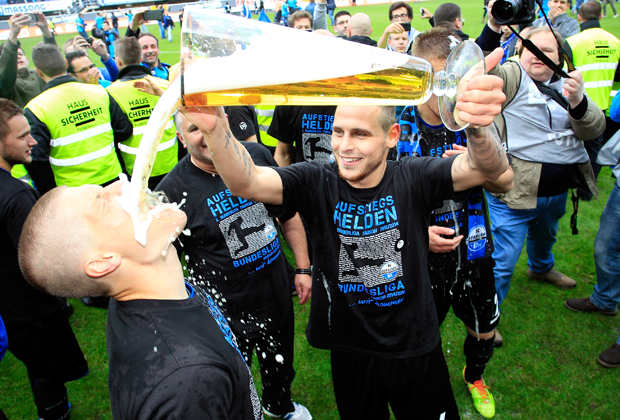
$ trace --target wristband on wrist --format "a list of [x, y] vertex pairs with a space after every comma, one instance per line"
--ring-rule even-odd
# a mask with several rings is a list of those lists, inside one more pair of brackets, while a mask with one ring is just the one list
[[302, 274], [312, 276], [312, 266], [309, 268], [298, 268], [295, 270], [296, 274]]

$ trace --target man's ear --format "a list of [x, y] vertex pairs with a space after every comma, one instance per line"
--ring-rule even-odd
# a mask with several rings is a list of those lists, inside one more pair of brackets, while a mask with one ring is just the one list
[[390, 149], [396, 146], [400, 137], [401, 131], [400, 126], [398, 123], [394, 123], [390, 128], [387, 134], [388, 136], [387, 145]]
[[39, 76], [42, 80], [44, 77], [44, 76], [42, 72], [36, 67], [35, 66], [35, 71]]
[[181, 143], [182, 143], [183, 147], [187, 149], [187, 146], [184, 139], [182, 135], [178, 130], [176, 133], [176, 135], [177, 137]]
[[91, 256], [84, 264], [84, 270], [86, 275], [92, 278], [102, 278], [112, 273], [121, 265], [122, 259], [120, 255], [115, 253], [107, 253], [109, 254]]

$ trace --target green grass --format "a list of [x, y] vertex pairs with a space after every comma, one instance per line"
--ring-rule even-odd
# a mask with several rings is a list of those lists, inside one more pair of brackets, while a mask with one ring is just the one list
[[[593, 244], [602, 210], [613, 185], [609, 170], [605, 168], [599, 178], [600, 200], [581, 204], [579, 218], [580, 235], [571, 235], [568, 216], [562, 219], [555, 251], [558, 270], [576, 279], [579, 283], [575, 290], [565, 291], [528, 279], [525, 274], [527, 269], [525, 254], [521, 256], [513, 277], [511, 290], [504, 304], [499, 328], [505, 340], [505, 346], [497, 350], [485, 373], [485, 381], [491, 386], [497, 402], [497, 419], [615, 419], [620, 411], [618, 395], [619, 371], [601, 368], [595, 361], [597, 355], [615, 341], [620, 318], [575, 313], [563, 308], [565, 298], [589, 296], [596, 281], [592, 256]], [[85, 307], [78, 301], [72, 301], [76, 310], [71, 321], [75, 332], [90, 365], [90, 374], [84, 379], [68, 384], [70, 399], [73, 405], [72, 419], [111, 419], [107, 388], [107, 359], [105, 347], [106, 311]], [[292, 391], [295, 400], [307, 406], [317, 420], [338, 418], [331, 381], [328, 352], [311, 348], [304, 337], [309, 307], [296, 305], [295, 367], [297, 372]], [[0, 406], [11, 419], [35, 419], [36, 413], [25, 369], [12, 355], [8, 354], [0, 365]], [[462, 348], [465, 333], [461, 322], [450, 313], [442, 328], [443, 346], [451, 374], [454, 393], [463, 419], [482, 418], [475, 412], [461, 377], [464, 360]], [[482, 0], [459, 1], [466, 21], [464, 31], [475, 37], [482, 28]], [[378, 39], [387, 23], [387, 5], [348, 7], [351, 12], [364, 12], [370, 16], [375, 30], [373, 37]], [[179, 30], [177, 25], [173, 44], [161, 39], [162, 61], [175, 64], [179, 55]], [[618, 36], [620, 29], [620, 19], [607, 18], [602, 21], [602, 27]], [[416, 15], [412, 26], [424, 30], [429, 24], [418, 17], [419, 3], [412, 3]], [[40, 39], [21, 39], [27, 54]], [[260, 390], [260, 377], [255, 358], [252, 372]], [[430, 1], [422, 4], [432, 11], [442, 2]], [[57, 37], [60, 45], [69, 37], [65, 35]], [[152, 31], [158, 32], [157, 26], [152, 26]]]

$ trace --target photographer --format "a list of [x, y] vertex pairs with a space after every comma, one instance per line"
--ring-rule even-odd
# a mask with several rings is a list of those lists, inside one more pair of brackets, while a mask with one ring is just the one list
[[77, 36], [64, 43], [64, 52], [67, 57], [71, 52], [78, 51], [87, 51], [90, 47], [100, 58], [102, 64], [106, 67], [98, 67], [102, 79], [110, 82], [114, 82], [117, 79], [119, 72], [118, 68], [114, 60], [108, 52], [107, 46], [104, 41], [90, 37], [84, 38], [80, 36]]
[[411, 45], [420, 32], [410, 26], [413, 16], [413, 11], [410, 5], [401, 1], [397, 2], [392, 4], [389, 9], [389, 17], [391, 24], [387, 26], [384, 32], [381, 36], [377, 44], [378, 48], [386, 48], [391, 51], [391, 48], [388, 44], [388, 39], [391, 34], [397, 34], [407, 32], [409, 37], [409, 42], [407, 46], [406, 52], [409, 53]]
[[[514, 174], [514, 188], [506, 194], [487, 195], [495, 244], [494, 258], [496, 262], [494, 270], [497, 292], [500, 306], [507, 295], [512, 275], [526, 237], [529, 262], [528, 277], [553, 284], [563, 290], [576, 287], [576, 281], [554, 269], [555, 258], [552, 251], [559, 225], [559, 219], [565, 215], [568, 188], [575, 188], [573, 179], [580, 179], [596, 196], [596, 184], [583, 141], [598, 137], [605, 129], [605, 115], [584, 92], [585, 84], [579, 71], [570, 72], [568, 80], [561, 78], [528, 50], [520, 47], [520, 63], [509, 61], [489, 72], [504, 79], [503, 91], [506, 95], [501, 114], [495, 120], [505, 146], [511, 155]], [[558, 42], [548, 27], [540, 27], [529, 32], [527, 38], [561, 68], [563, 63], [558, 51]], [[490, 12], [488, 26], [499, 36], [500, 29]]]
[[[36, 72], [28, 67], [29, 61], [20, 45], [17, 37], [22, 28], [33, 25], [40, 28], [45, 44], [58, 45], [49, 30], [47, 20], [41, 12], [34, 14], [14, 13], [9, 20], [10, 26], [8, 41], [0, 46], [0, 97], [10, 99], [21, 107], [25, 107], [30, 100], [42, 92], [45, 82], [38, 76]], [[37, 17], [36, 21], [31, 18]]]

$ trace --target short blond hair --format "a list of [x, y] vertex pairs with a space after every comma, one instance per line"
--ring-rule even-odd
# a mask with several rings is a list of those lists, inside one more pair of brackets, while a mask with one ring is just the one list
[[61, 205], [63, 192], [68, 187], [57, 187], [42, 196], [33, 207], [23, 226], [18, 249], [18, 256], [20, 268], [27, 281], [35, 288], [51, 295], [73, 298], [79, 298], [93, 296], [109, 296], [112, 288], [102, 280], [88, 277], [84, 270], [87, 252], [92, 245], [93, 239], [83, 219]]

